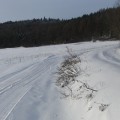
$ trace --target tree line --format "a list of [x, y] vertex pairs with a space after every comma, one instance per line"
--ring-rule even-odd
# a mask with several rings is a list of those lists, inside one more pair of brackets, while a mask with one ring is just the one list
[[117, 7], [105, 9], [102, 9], [97, 12], [87, 15], [87, 14], [77, 18], [73, 18], [69, 20], [65, 20], [46, 18], [37, 19], [20, 21], [14, 21], [16, 22], [9, 21], [4, 23], [0, 23], [0, 48], [14, 47], [25, 46], [23, 47], [28, 47], [46, 45], [55, 44], [68, 43], [86, 41], [97, 40], [97, 39], [101, 40], [116, 39], [120, 39], [120, 8], [119, 6]]

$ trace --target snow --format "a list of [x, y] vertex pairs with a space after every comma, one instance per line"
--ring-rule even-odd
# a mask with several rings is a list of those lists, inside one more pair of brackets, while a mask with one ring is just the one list
[[[57, 45], [46, 46], [30, 48], [24, 48], [22, 47], [18, 48], [14, 48], [0, 49], [0, 120], [74, 120], [118, 120], [120, 117], [120, 103], [119, 105], [120, 97], [119, 93], [120, 89], [120, 54], [119, 41], [112, 41], [102, 42], [96, 41], [98, 42], [86, 42], [69, 44]], [[56, 78], [55, 74], [57, 66], [63, 61], [63, 57], [67, 54], [66, 47], [69, 47], [74, 52], [79, 55], [82, 61], [82, 66], [80, 67], [86, 68], [85, 71], [87, 75], [83, 75], [78, 77], [77, 79], [83, 80], [87, 82], [96, 89], [98, 90], [93, 99], [88, 100], [84, 97], [81, 99], [63, 98], [60, 93], [58, 88], [55, 84]], [[108, 105], [102, 112], [103, 106], [101, 105]]]

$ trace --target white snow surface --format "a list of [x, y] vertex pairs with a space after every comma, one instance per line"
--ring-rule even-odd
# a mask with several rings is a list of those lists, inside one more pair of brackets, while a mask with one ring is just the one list
[[[120, 89], [120, 50], [118, 41], [114, 41], [100, 42], [98, 41], [94, 43], [92, 42], [86, 42], [69, 44], [46, 46], [30, 48], [24, 48], [22, 47], [18, 48], [14, 48], [0, 49], [0, 120], [119, 120], [120, 116], [120, 93], [119, 95]], [[78, 79], [87, 81], [93, 87], [98, 90], [95, 96], [92, 100], [88, 101], [84, 98], [80, 99], [63, 98], [55, 84], [56, 78], [55, 71], [56, 73], [57, 68], [63, 60], [64, 55], [66, 55], [66, 47], [69, 47], [74, 52], [79, 55], [82, 61], [82, 66], [86, 67], [85, 71], [88, 75], [79, 76]], [[105, 104], [109, 105], [104, 111], [100, 111], [100, 104]]]

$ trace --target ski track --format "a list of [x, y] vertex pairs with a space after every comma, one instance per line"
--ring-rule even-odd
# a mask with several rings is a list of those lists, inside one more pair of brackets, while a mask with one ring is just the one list
[[[5, 120], [9, 115], [14, 108], [24, 96], [32, 87], [35, 82], [39, 80], [40, 75], [46, 72], [50, 69], [50, 66], [54, 66], [55, 65], [57, 61], [57, 57], [52, 56], [52, 57], [49, 58], [40, 63], [37, 63], [32, 65], [28, 67], [23, 69], [23, 70], [13, 73], [12, 73], [1, 78], [0, 79], [3, 79], [4, 77], [4, 81], [0, 82], [0, 101], [4, 101], [1, 103], [0, 104], [0, 120]], [[28, 73], [29, 70], [29, 75]]]
[[[6, 120], [9, 115], [10, 115], [12, 111], [15, 107], [28, 92], [30, 91], [34, 84], [36, 84], [39, 80], [40, 82], [40, 77], [44, 74], [46, 74], [51, 71], [51, 66], [55, 68], [56, 68], [56, 66], [65, 54], [61, 54], [63, 55], [52, 55], [47, 58], [41, 62], [38, 62], [25, 67], [18, 71], [4, 75], [5, 76], [0, 76], [0, 101], [4, 101], [0, 103], [0, 120]], [[87, 49], [87, 48], [81, 51], [82, 50], [78, 50], [74, 51], [79, 55], [81, 55], [81, 56], [85, 54], [90, 53], [92, 54], [92, 59], [96, 59], [98, 61], [104, 62], [120, 70], [120, 59], [118, 59], [115, 55], [115, 50], [117, 49], [117, 45], [102, 45], [104, 46], [94, 47]], [[46, 80], [44, 84], [47, 86], [45, 87], [49, 87], [50, 83], [49, 82], [51, 81]], [[43, 97], [48, 97], [49, 95], [49, 94], [46, 90], [45, 93], [46, 96]], [[47, 98], [42, 98], [45, 99]]]

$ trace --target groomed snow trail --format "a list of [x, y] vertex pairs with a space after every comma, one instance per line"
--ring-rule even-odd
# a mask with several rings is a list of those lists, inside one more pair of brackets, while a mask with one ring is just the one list
[[48, 58], [42, 62], [33, 64], [22, 69], [21, 71], [13, 73], [10, 75], [6, 75], [0, 78], [1, 81], [2, 79], [2, 82], [0, 82], [0, 101], [3, 101], [1, 102], [0, 103], [0, 120], [5, 120], [14, 108], [19, 102], [34, 85], [40, 78], [40, 76], [45, 77], [41, 75], [43, 74], [46, 73], [53, 67], [51, 66], [55, 66], [57, 62], [57, 58], [53, 56], [53, 57]]
[[[120, 54], [117, 41], [115, 42], [107, 41], [109, 42], [101, 42], [91, 43], [93, 42], [80, 43], [64, 45], [50, 46], [34, 48], [20, 48], [1, 50], [0, 53], [0, 73], [1, 71], [0, 78], [0, 120], [71, 120], [75, 119], [76, 120], [117, 120], [120, 116], [119, 114], [120, 110], [120, 106], [119, 104], [120, 98], [119, 94], [115, 94], [120, 90], [120, 58]], [[80, 100], [73, 100], [69, 98], [67, 99], [61, 99], [61, 96], [55, 84], [55, 73], [57, 67], [63, 59], [63, 57], [66, 53], [66, 46], [73, 49], [74, 52], [78, 54], [82, 58], [83, 62], [83, 66], [88, 66], [86, 71], [89, 75], [88, 77], [84, 76], [79, 78], [82, 79], [90, 80], [90, 84], [94, 86], [95, 84], [95, 88], [100, 90], [99, 91], [96, 96], [93, 100], [88, 102], [84, 99]], [[98, 104], [94, 104], [93, 102], [111, 104], [105, 112], [100, 112]], [[87, 108], [92, 105], [92, 108], [89, 112]], [[11, 58], [12, 52], [14, 54]], [[33, 57], [28, 57], [27, 53], [28, 55]], [[3, 61], [8, 61], [7, 63]]]

